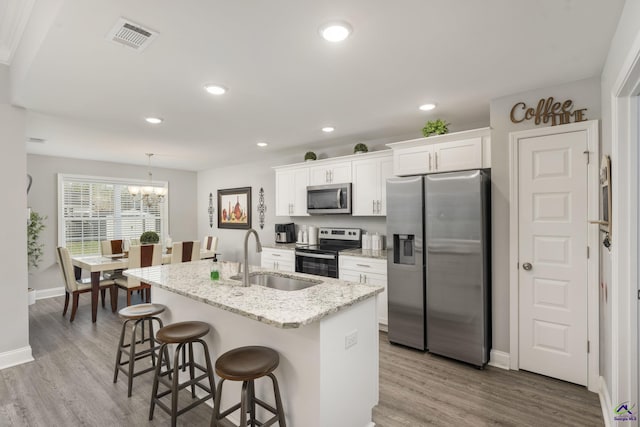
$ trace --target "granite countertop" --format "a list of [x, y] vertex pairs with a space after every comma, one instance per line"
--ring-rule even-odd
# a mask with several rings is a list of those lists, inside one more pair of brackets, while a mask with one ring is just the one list
[[308, 246], [307, 244], [300, 244], [293, 242], [295, 243], [282, 243], [262, 244], [262, 248], [280, 249], [289, 250], [293, 250], [297, 248], [295, 247]]
[[387, 249], [379, 250], [373, 250], [357, 248], [358, 249], [352, 249], [344, 250], [340, 252], [341, 255], [358, 257], [387, 260]]
[[[150, 284], [207, 304], [280, 328], [297, 328], [314, 322], [363, 300], [373, 297], [384, 290], [382, 286], [352, 282], [301, 273], [290, 273], [251, 266], [250, 272], [265, 271], [279, 276], [305, 279], [320, 280], [320, 284], [299, 291], [285, 291], [254, 285], [243, 287], [240, 280], [229, 279], [237, 273], [237, 263], [221, 263], [221, 278], [217, 281], [210, 281], [210, 261], [202, 260], [191, 262], [125, 270], [124, 275], [133, 277]], [[236, 270], [231, 272], [229, 266], [235, 266]]]

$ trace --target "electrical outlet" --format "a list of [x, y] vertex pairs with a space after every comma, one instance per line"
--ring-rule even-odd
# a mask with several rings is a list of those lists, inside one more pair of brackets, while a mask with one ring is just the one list
[[354, 331], [350, 333], [345, 336], [345, 349], [350, 349], [348, 348], [352, 347], [357, 344], [358, 335], [358, 331], [354, 329]]

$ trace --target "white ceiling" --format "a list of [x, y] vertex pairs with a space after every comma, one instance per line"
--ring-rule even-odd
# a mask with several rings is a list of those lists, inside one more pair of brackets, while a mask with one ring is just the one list
[[[32, 153], [141, 164], [146, 162], [145, 152], [157, 153], [153, 165], [198, 171], [219, 165], [256, 160], [295, 149], [322, 151], [325, 146], [421, 136], [421, 129], [427, 119], [442, 118], [451, 123], [450, 130], [454, 131], [489, 125], [489, 100], [522, 91], [599, 75], [623, 5], [623, 0], [320, 0], [187, 0], [41, 0], [37, 1], [12, 65], [12, 102], [29, 109], [28, 137], [46, 138], [46, 144], [27, 143], [27, 152]], [[121, 16], [161, 33], [141, 54], [106, 40], [105, 36]], [[329, 20], [347, 20], [355, 30], [343, 44], [329, 44], [319, 37], [318, 28]], [[201, 88], [210, 81], [229, 87], [228, 94], [215, 98]], [[142, 121], [147, 116], [161, 116], [166, 122], [154, 127]], [[420, 112], [418, 105], [434, 101], [439, 107], [431, 112]], [[336, 126], [334, 134], [322, 134], [321, 126]], [[264, 150], [256, 147], [258, 140], [270, 143]], [[0, 10], [11, 0], [0, 0]]]

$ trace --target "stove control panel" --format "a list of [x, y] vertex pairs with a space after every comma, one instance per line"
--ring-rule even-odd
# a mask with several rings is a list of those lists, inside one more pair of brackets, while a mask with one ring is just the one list
[[319, 228], [319, 238], [322, 239], [352, 240], [359, 241], [361, 238], [361, 229], [353, 228]]

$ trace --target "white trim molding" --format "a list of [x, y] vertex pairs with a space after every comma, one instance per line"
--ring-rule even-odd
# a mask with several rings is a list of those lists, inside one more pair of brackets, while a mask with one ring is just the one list
[[63, 296], [65, 293], [65, 288], [63, 287], [55, 287], [57, 288], [52, 288], [40, 290], [36, 290], [36, 300], [38, 300], [50, 298], [54, 297]]
[[34, 6], [35, 0], [10, 0], [5, 4], [4, 15], [0, 20], [0, 28], [7, 29], [0, 32], [0, 64], [10, 65], [16, 50], [19, 44]]
[[606, 427], [611, 427], [611, 419], [612, 409], [611, 400], [606, 382], [606, 381], [602, 375], [599, 379], [599, 386], [598, 393], [602, 411], [604, 423]]
[[495, 367], [507, 370], [511, 369], [510, 368], [510, 354], [502, 351], [492, 349], [490, 352], [490, 360], [488, 364]]
[[[599, 196], [600, 190], [599, 177], [600, 157], [598, 120], [592, 120], [562, 125], [509, 133], [510, 209], [510, 256], [509, 260], [510, 282], [509, 300], [510, 308], [510, 369], [519, 371], [519, 275], [518, 271], [519, 253], [519, 237], [518, 233], [519, 219], [519, 182], [518, 178], [519, 170], [519, 140], [533, 137], [566, 132], [585, 131], [587, 135], [587, 148], [589, 156], [589, 162], [587, 168], [587, 219], [599, 219]], [[587, 324], [588, 334], [587, 338], [590, 344], [590, 350], [587, 356], [587, 386], [590, 391], [597, 392], [598, 388], [599, 368], [599, 266], [600, 262], [599, 251], [600, 243], [599, 228], [598, 224], [589, 224], [587, 230], [587, 242], [590, 249], [590, 255], [587, 260]]]
[[33, 361], [32, 350], [30, 346], [24, 347], [12, 350], [6, 352], [0, 353], [0, 370], [14, 366]]

